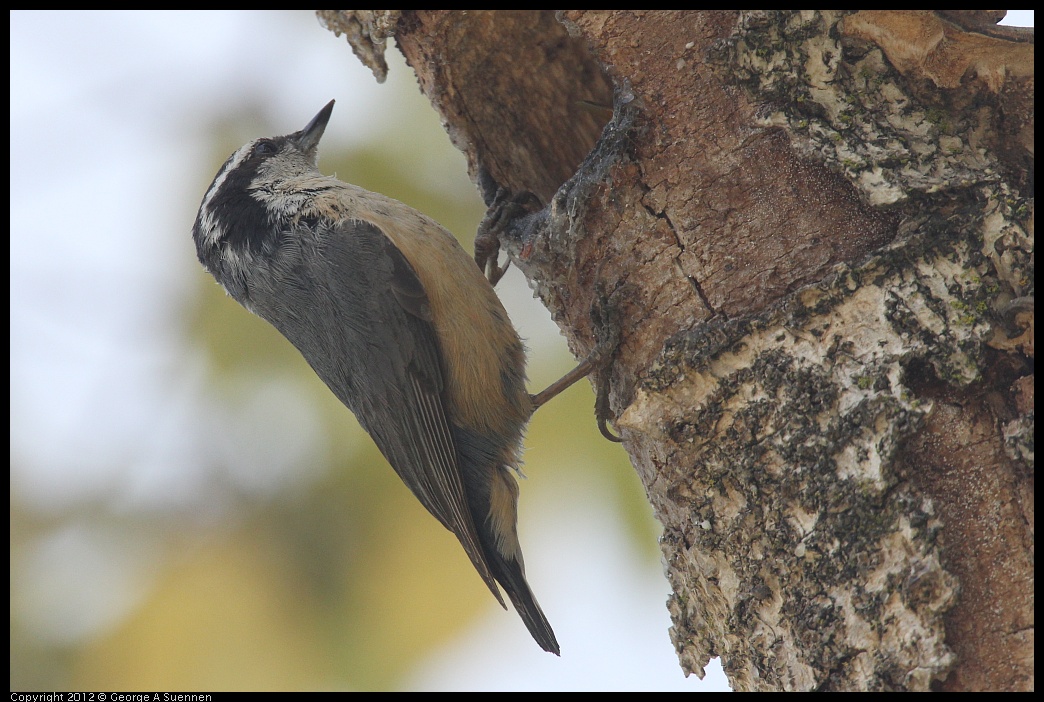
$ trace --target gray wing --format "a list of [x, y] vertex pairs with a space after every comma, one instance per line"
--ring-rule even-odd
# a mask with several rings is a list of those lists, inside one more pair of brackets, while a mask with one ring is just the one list
[[334, 229], [320, 232], [319, 257], [298, 257], [293, 272], [283, 278], [283, 299], [291, 307], [281, 320], [268, 319], [296, 346], [337, 397], [353, 411], [402, 480], [427, 509], [456, 536], [488, 587], [504, 606], [482, 550], [465, 494], [457, 453], [444, 404], [444, 381], [439, 347], [427, 295], [411, 265], [379, 228], [367, 221], [342, 222]]

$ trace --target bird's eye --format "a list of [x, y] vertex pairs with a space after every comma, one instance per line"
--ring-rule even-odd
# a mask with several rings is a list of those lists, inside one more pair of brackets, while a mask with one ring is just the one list
[[255, 152], [260, 155], [271, 155], [276, 153], [276, 147], [271, 141], [260, 141], [256, 147]]

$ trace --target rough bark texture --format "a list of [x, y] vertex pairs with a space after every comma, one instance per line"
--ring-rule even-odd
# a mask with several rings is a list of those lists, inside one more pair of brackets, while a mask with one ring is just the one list
[[623, 335], [612, 366], [604, 372], [615, 420], [664, 530], [662, 544], [671, 583], [672, 636], [684, 670], [698, 674], [711, 655], [719, 655], [735, 689], [1032, 689], [1033, 681], [1033, 51], [1032, 34], [1000, 30], [989, 11], [802, 12], [528, 11], [522, 12], [368, 11], [366, 17], [328, 12], [322, 19], [363, 45], [392, 31], [490, 203], [498, 189], [534, 193], [541, 204], [501, 236], [503, 245], [560, 324], [578, 358], [588, 353], [611, 325]]

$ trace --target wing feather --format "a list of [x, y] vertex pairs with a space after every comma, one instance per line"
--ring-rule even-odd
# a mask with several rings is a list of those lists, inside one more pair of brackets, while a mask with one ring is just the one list
[[430, 513], [455, 534], [482, 578], [501, 604], [505, 603], [496, 585], [478, 537], [475, 520], [468, 506], [457, 450], [446, 411], [441, 352], [428, 298], [412, 266], [378, 227], [364, 221], [342, 221], [334, 228], [320, 233], [321, 257], [300, 257], [290, 279], [296, 282], [290, 294], [278, 290], [287, 313], [269, 319], [302, 353], [326, 384], [356, 415], [399, 476]]

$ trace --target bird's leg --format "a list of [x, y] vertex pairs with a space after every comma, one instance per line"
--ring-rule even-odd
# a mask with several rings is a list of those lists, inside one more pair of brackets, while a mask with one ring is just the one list
[[[611, 362], [620, 341], [619, 313], [615, 303], [625, 286], [618, 286], [612, 295], [606, 295], [600, 285], [591, 311], [592, 321], [598, 337], [594, 350], [575, 368], [541, 392], [530, 396], [533, 412], [582, 378], [597, 373], [594, 383], [596, 391], [595, 413], [600, 431], [605, 438], [618, 443], [623, 440], [610, 431], [607, 424], [611, 417], [608, 374], [603, 372]], [[512, 193], [499, 187], [476, 234], [475, 243], [475, 261], [494, 287], [510, 265], [510, 259], [502, 268], [498, 261], [502, 235], [524, 237], [534, 224], [532, 215], [542, 208], [539, 199], [531, 192]]]
[[608, 423], [611, 418], [611, 409], [609, 403], [609, 374], [605, 372], [611, 363], [620, 342], [620, 327], [617, 321], [618, 315], [607, 311], [606, 305], [597, 305], [592, 310], [600, 338], [595, 348], [579, 365], [539, 393], [530, 396], [534, 412], [544, 404], [581, 379], [593, 373], [597, 374], [594, 380], [596, 395], [595, 413], [600, 433], [607, 439], [614, 442], [621, 442], [622, 438], [613, 434], [608, 427]]
[[589, 375], [604, 363], [604, 359], [600, 358], [598, 350], [596, 350], [577, 366], [539, 393], [530, 396], [534, 412], [546, 403], [581, 379]]
[[476, 263], [494, 287], [510, 267], [510, 259], [501, 267], [498, 260], [501, 234], [518, 219], [541, 208], [540, 202], [533, 193], [527, 192], [513, 194], [504, 189], [499, 189], [485, 216], [479, 226], [474, 243]]
[[[580, 380], [594, 372], [602, 371], [608, 366], [616, 349], [616, 345], [597, 348], [576, 367], [542, 391], [530, 396], [534, 412], [553, 398]], [[612, 434], [608, 427], [611, 411], [609, 405], [609, 383], [607, 374], [599, 373], [594, 382], [596, 393], [595, 413], [600, 433], [610, 441], [621, 442], [622, 438]]]

